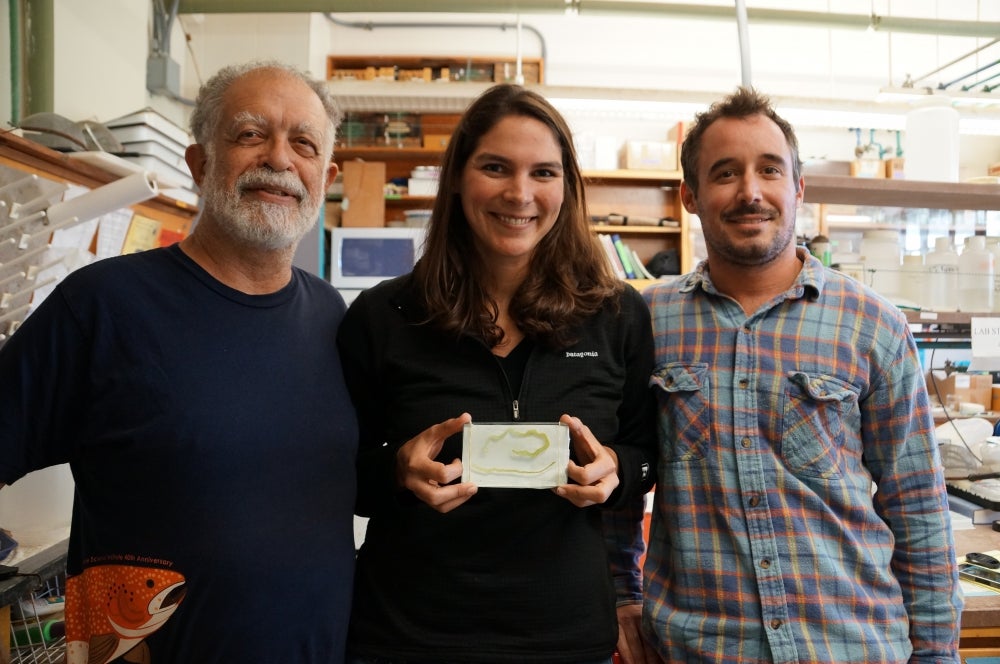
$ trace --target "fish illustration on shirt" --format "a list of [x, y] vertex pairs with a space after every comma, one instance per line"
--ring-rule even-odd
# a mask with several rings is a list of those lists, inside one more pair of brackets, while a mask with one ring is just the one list
[[153, 567], [122, 565], [97, 565], [85, 568], [82, 573], [66, 578], [66, 664], [104, 664], [124, 655], [125, 661], [137, 664], [151, 664], [150, 653], [144, 639], [157, 630], [174, 614], [185, 594], [185, 577], [175, 571]]

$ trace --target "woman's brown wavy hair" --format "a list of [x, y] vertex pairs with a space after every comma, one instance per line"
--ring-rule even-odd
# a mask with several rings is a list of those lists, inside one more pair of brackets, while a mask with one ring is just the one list
[[510, 315], [526, 337], [549, 347], [564, 348], [576, 341], [576, 330], [581, 321], [599, 310], [607, 299], [617, 296], [624, 286], [615, 276], [589, 224], [582, 173], [578, 164], [569, 126], [556, 109], [539, 94], [516, 85], [504, 84], [493, 86], [476, 99], [463, 114], [443, 157], [439, 188], [430, 221], [423, 255], [412, 272], [427, 315], [427, 322], [457, 336], [467, 334], [482, 339], [491, 349], [503, 340], [503, 330], [497, 325], [498, 306], [485, 289], [487, 274], [462, 207], [459, 189], [465, 167], [482, 137], [506, 116], [518, 115], [536, 119], [550, 128], [561, 149], [564, 180], [564, 200], [555, 224], [535, 248], [527, 277], [517, 290], [510, 305]]

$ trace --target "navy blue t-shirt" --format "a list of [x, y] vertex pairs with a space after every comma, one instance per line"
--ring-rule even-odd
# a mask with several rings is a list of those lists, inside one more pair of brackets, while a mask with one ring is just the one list
[[[67, 607], [68, 652], [95, 648], [116, 658], [131, 648], [148, 648], [151, 664], [182, 662], [342, 662], [354, 564], [353, 518], [357, 424], [342, 375], [335, 339], [346, 305], [330, 284], [295, 268], [289, 285], [269, 295], [246, 295], [216, 281], [175, 246], [101, 261], [69, 275], [0, 350], [0, 481], [10, 483], [32, 470], [69, 461], [77, 487], [68, 560]], [[89, 642], [71, 636], [89, 633]]]

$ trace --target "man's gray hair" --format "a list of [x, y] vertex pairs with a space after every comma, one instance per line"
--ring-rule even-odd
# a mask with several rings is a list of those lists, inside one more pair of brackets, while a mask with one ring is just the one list
[[211, 153], [213, 141], [213, 135], [219, 128], [223, 97], [231, 85], [244, 76], [254, 71], [271, 69], [281, 71], [302, 81], [317, 95], [325, 110], [329, 120], [328, 146], [324, 146], [332, 156], [333, 147], [342, 117], [342, 113], [325, 82], [314, 78], [302, 71], [290, 65], [275, 61], [256, 61], [228, 66], [220, 70], [201, 86], [195, 102], [195, 107], [190, 119], [191, 130], [196, 143], [200, 144]]

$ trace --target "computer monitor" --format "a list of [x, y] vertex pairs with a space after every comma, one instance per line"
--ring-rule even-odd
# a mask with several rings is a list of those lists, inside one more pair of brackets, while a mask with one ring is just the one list
[[422, 227], [387, 228], [383, 227], [336, 227], [331, 230], [330, 261], [330, 281], [341, 293], [349, 303], [361, 291], [385, 280], [410, 272], [422, 252], [426, 229]]

